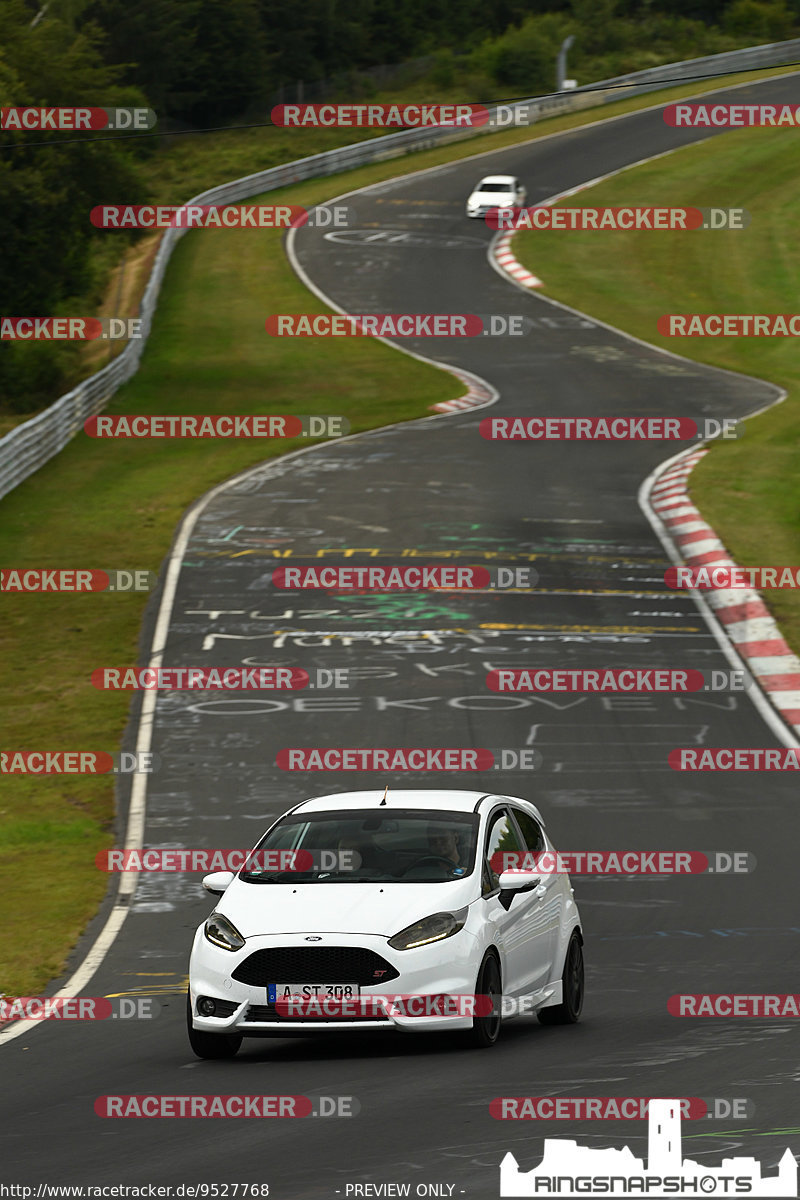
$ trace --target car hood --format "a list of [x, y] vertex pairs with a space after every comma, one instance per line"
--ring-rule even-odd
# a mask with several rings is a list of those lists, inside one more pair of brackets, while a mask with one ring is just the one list
[[414, 922], [437, 912], [454, 910], [466, 906], [475, 896], [475, 881], [465, 879], [435, 884], [392, 884], [370, 883], [336, 884], [250, 884], [235, 879], [218, 904], [216, 911], [227, 917], [244, 938], [278, 934], [315, 933], [366, 934], [390, 937]]
[[480, 192], [474, 192], [469, 196], [468, 203], [477, 203], [487, 205], [494, 207], [504, 207], [511, 203], [515, 197], [515, 191], [511, 190], [507, 192], [486, 193]]

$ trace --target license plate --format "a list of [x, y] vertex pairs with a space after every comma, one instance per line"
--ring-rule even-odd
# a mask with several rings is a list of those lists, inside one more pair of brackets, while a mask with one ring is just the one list
[[278, 999], [284, 1000], [292, 997], [307, 1000], [328, 1000], [332, 999], [345, 1000], [357, 998], [360, 994], [360, 985], [340, 983], [332, 984], [278, 984], [267, 984], [267, 1002], [273, 1006]]

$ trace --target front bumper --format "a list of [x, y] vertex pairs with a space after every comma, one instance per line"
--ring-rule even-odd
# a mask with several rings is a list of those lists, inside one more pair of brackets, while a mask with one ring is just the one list
[[500, 209], [506, 212], [513, 210], [518, 210], [523, 206], [513, 202], [505, 204], [499, 204], [495, 202], [490, 205], [481, 205], [477, 208], [465, 207], [466, 216], [470, 218], [485, 218], [488, 213], [494, 210]]
[[[304, 947], [307, 935], [278, 935], [248, 938], [244, 948], [234, 954], [216, 947], [205, 939], [201, 927], [196, 936], [190, 964], [190, 993], [194, 1028], [208, 1032], [241, 1034], [250, 1037], [294, 1037], [325, 1032], [364, 1031], [433, 1032], [464, 1030], [472, 1028], [472, 1015], [411, 1015], [387, 1004], [368, 1019], [328, 1016], [309, 1017], [281, 1015], [268, 1002], [266, 986], [242, 982], [232, 976], [258, 951]], [[446, 995], [473, 996], [480, 964], [477, 940], [463, 929], [458, 933], [437, 943], [407, 951], [395, 951], [378, 935], [320, 935], [330, 947], [371, 951], [386, 961], [397, 974], [390, 982], [361, 983], [361, 998]], [[231, 1010], [228, 1015], [208, 1017], [197, 1014], [196, 1003], [200, 995], [220, 1000]], [[275, 979], [273, 983], [304, 983], [303, 979]], [[344, 977], [325, 981], [343, 984], [355, 981]]]

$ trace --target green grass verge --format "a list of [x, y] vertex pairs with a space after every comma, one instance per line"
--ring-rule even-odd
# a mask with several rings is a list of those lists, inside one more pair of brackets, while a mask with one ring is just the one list
[[[785, 313], [797, 311], [797, 280], [800, 275], [800, 216], [797, 205], [798, 164], [786, 130], [739, 130], [627, 171], [564, 202], [586, 206], [641, 204], [740, 207], [751, 213], [751, 223], [745, 230], [720, 232], [522, 232], [514, 239], [515, 256], [544, 281], [544, 293], [628, 332], [694, 360], [769, 380], [787, 390], [787, 400], [747, 422], [743, 438], [716, 444], [690, 477], [690, 495], [740, 565], [800, 565], [800, 365], [795, 338], [668, 338], [657, 334], [656, 319], [666, 313]], [[800, 652], [800, 602], [795, 591], [766, 590], [764, 599], [794, 650]]]
[[[309, 412], [345, 414], [355, 431], [425, 415], [431, 404], [460, 394], [461, 386], [450, 376], [369, 340], [270, 340], [263, 330], [264, 316], [273, 311], [321, 311], [322, 306], [298, 283], [285, 258], [278, 233], [188, 233], [172, 258], [140, 372], [113, 400], [108, 412]], [[49, 464], [2, 501], [0, 563], [11, 566], [159, 568], [184, 509], [211, 486], [256, 463], [291, 450], [297, 443], [97, 442], [80, 436]], [[4, 749], [116, 749], [130, 709], [127, 693], [98, 693], [88, 682], [93, 667], [134, 662], [145, 598], [137, 595], [4, 595], [1, 640], [5, 686], [0, 707]], [[15, 910], [25, 914], [25, 934], [0, 946], [0, 993], [35, 994], [63, 971], [67, 956], [105, 893], [107, 878], [92, 865], [97, 851], [111, 845], [113, 794], [109, 777], [3, 777], [0, 798], [0, 875], [15, 885]], [[350, 188], [573, 127], [658, 102], [651, 95], [543, 123], [538, 128], [487, 136], [414, 155], [408, 164], [395, 160], [271, 193], [268, 199], [312, 206]], [[182, 200], [206, 186], [270, 165], [269, 156], [255, 151], [255, 139], [276, 136], [272, 130], [243, 135], [220, 156], [219, 134], [187, 139], [197, 157], [174, 175], [154, 163], [154, 188], [162, 199]], [[291, 158], [322, 148], [310, 134], [291, 139]], [[660, 92], [659, 101], [697, 93], [703, 84]]]

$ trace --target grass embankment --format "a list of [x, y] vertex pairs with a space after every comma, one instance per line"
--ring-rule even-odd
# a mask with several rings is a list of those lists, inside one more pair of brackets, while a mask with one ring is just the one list
[[[789, 130], [763, 128], [737, 131], [633, 169], [585, 191], [566, 203], [593, 206], [628, 204], [686, 205], [745, 208], [752, 220], [744, 231], [647, 233], [522, 231], [514, 240], [515, 255], [544, 281], [544, 293], [646, 340], [695, 360], [768, 380], [787, 390], [787, 400], [747, 422], [743, 438], [715, 444], [690, 477], [690, 494], [739, 565], [800, 565], [800, 362], [795, 338], [667, 338], [656, 332], [657, 316], [669, 313], [797, 313], [797, 280], [800, 275], [800, 213], [797, 206], [798, 168]], [[768, 590], [763, 596], [795, 652], [800, 652], [800, 598], [795, 590]]]
[[[424, 415], [432, 404], [459, 394], [461, 386], [447, 375], [370, 341], [284, 341], [267, 337], [262, 324], [268, 312], [320, 311], [322, 306], [297, 282], [284, 256], [279, 233], [188, 233], [173, 254], [141, 370], [110, 404], [108, 412], [175, 413], [317, 412], [345, 414], [355, 431]], [[11, 566], [159, 568], [181, 514], [194, 499], [216, 483], [257, 462], [287, 452], [294, 443], [98, 442], [79, 436], [49, 464], [2, 501], [0, 563]], [[128, 694], [97, 692], [88, 681], [93, 667], [134, 662], [145, 597], [134, 595], [4, 595], [0, 648], [5, 666], [2, 712], [3, 749], [117, 749], [128, 714]], [[24, 914], [24, 933], [0, 944], [0, 993], [36, 994], [64, 970], [66, 958], [104, 894], [108, 878], [94, 868], [94, 855], [112, 841], [113, 793], [110, 777], [3, 777], [0, 798], [0, 875], [14, 886], [16, 912]], [[153, 161], [153, 186], [158, 200], [178, 201], [224, 179], [261, 169], [274, 161], [268, 138], [291, 136], [272, 130], [233, 135], [196, 135], [169, 159]], [[543, 123], [540, 128], [487, 136], [415, 155], [407, 165], [414, 170], [656, 103], [650, 96]], [[269, 194], [268, 200], [310, 205], [408, 168], [391, 161]], [[281, 156], [300, 157], [346, 136], [300, 133], [281, 143]], [[682, 87], [658, 94], [660, 101], [691, 94], [699, 88]]]

